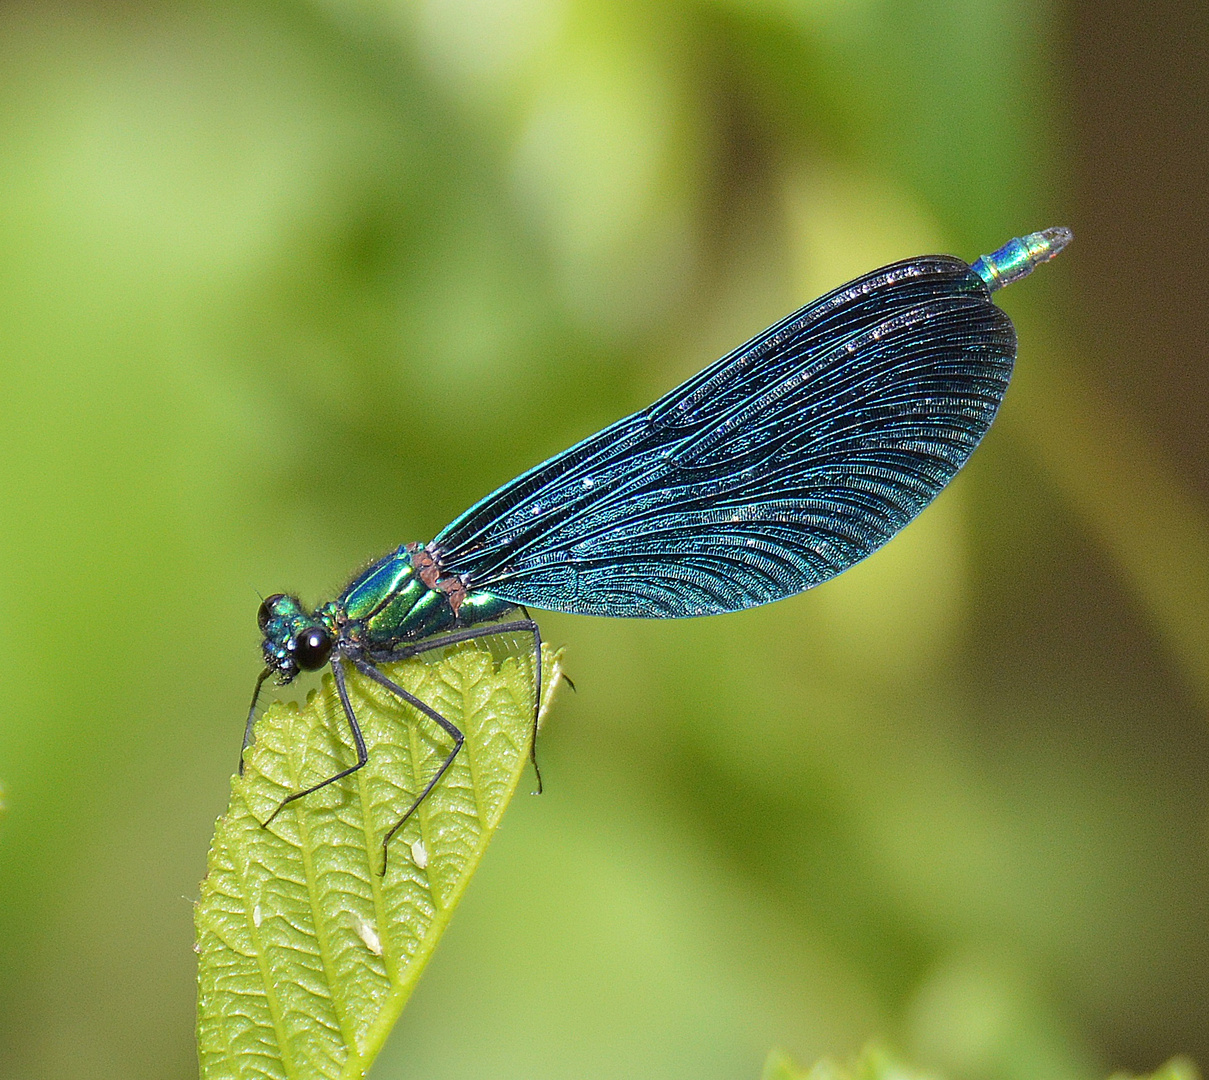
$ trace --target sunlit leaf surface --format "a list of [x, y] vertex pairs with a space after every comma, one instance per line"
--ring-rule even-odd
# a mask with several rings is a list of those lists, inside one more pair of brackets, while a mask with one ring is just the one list
[[[244, 776], [233, 780], [229, 811], [218, 823], [196, 914], [199, 966], [198, 1035], [202, 1078], [297, 1078], [362, 1076], [410, 995], [525, 771], [531, 734], [534, 675], [531, 659], [515, 655], [501, 661], [475, 642], [448, 649], [438, 662], [418, 658], [384, 667], [390, 678], [443, 713], [466, 734], [465, 745], [451, 770], [391, 843], [384, 877], [381, 841], [449, 751], [449, 741], [430, 723], [368, 680], [350, 676], [349, 689], [370, 750], [369, 764], [350, 777], [289, 805], [267, 828], [261, 826], [287, 794], [317, 782], [356, 759], [331, 676], [303, 707], [276, 702], [259, 721]], [[543, 713], [559, 680], [559, 655], [546, 650]]]

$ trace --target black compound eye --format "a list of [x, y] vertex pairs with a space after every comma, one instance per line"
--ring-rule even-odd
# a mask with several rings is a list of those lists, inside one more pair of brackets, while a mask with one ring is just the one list
[[332, 649], [332, 641], [326, 630], [321, 627], [312, 627], [296, 637], [293, 655], [299, 668], [308, 671], [317, 670], [327, 663]]
[[284, 598], [284, 594], [273, 594], [262, 602], [259, 608], [257, 618], [259, 628], [262, 634], [266, 631], [268, 622], [273, 616], [276, 605], [280, 600]]

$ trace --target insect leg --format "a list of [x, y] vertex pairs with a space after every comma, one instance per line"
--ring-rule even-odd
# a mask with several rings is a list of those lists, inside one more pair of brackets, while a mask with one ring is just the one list
[[443, 763], [405, 813], [386, 834], [382, 842], [383, 858], [380, 876], [385, 876], [389, 842], [420, 806], [453, 763], [463, 744], [465, 736], [459, 728], [433, 708], [392, 681], [370, 663], [358, 658], [353, 658], [353, 662], [359, 671], [407, 703], [418, 709], [435, 722], [454, 740], [454, 747]]
[[252, 739], [256, 706], [263, 684], [272, 672], [267, 666], [260, 674], [255, 685], [240, 753], [238, 772], [242, 777], [244, 769], [244, 755]]
[[423, 652], [478, 638], [513, 632], [532, 633], [534, 644], [534, 659], [536, 678], [536, 688], [530, 749], [530, 758], [535, 772], [538, 795], [543, 791], [542, 779], [536, 756], [536, 743], [542, 691], [542, 670], [541, 649], [542, 641], [538, 625], [533, 619], [525, 619], [461, 629], [442, 636], [410, 645], [393, 653], [375, 655], [376, 660], [383, 661], [413, 656]]
[[345, 681], [345, 675], [341, 662], [334, 657], [331, 664], [339, 698], [348, 721], [357, 751], [357, 763], [306, 789], [287, 796], [262, 825], [266, 828], [285, 806], [353, 773], [364, 766], [368, 760], [366, 745], [349, 698]]

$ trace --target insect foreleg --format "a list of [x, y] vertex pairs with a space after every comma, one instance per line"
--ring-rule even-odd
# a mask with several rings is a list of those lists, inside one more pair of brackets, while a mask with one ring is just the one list
[[340, 660], [333, 658], [331, 665], [338, 694], [352, 733], [357, 753], [357, 763], [327, 778], [319, 783], [286, 797], [263, 824], [266, 828], [285, 806], [353, 773], [364, 766], [369, 761], [365, 742], [349, 698], [345, 681], [345, 674]]

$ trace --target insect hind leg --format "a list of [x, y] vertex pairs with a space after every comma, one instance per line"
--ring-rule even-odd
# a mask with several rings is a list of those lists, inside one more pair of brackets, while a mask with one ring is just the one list
[[526, 618], [465, 628], [427, 640], [405, 646], [398, 650], [373, 655], [372, 659], [378, 663], [402, 659], [469, 640], [517, 632], [531, 634], [533, 639], [533, 651], [536, 682], [530, 746], [530, 759], [533, 766], [537, 785], [537, 794], [541, 794], [543, 789], [542, 778], [536, 755], [536, 745], [543, 684], [542, 669], [542, 640], [539, 626], [532, 618]]

